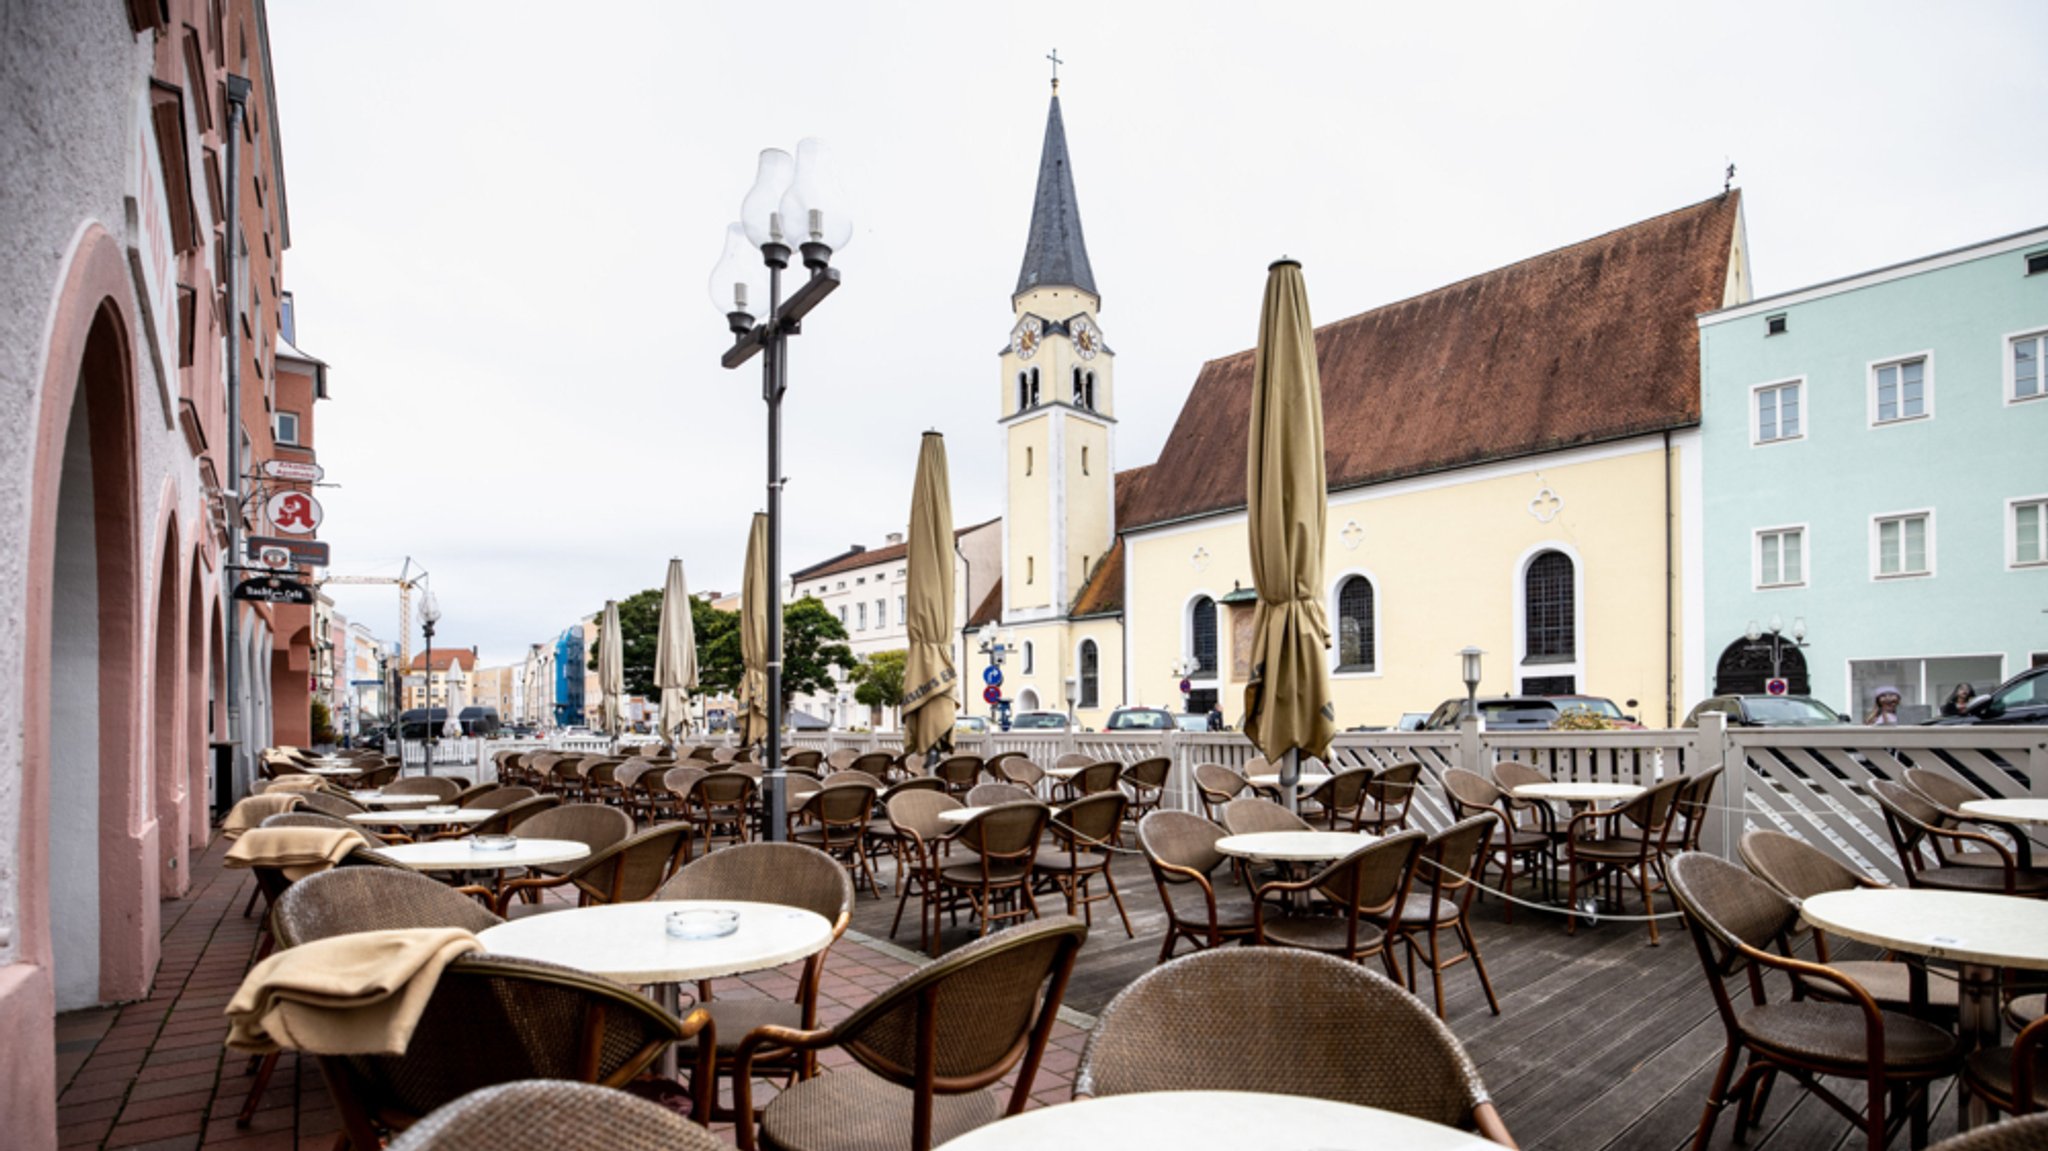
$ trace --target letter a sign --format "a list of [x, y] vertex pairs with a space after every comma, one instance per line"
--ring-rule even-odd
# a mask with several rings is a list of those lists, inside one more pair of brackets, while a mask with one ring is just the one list
[[266, 504], [266, 515], [274, 529], [280, 533], [290, 535], [311, 535], [317, 530], [324, 516], [318, 500], [308, 494], [294, 491], [284, 491], [271, 496]]

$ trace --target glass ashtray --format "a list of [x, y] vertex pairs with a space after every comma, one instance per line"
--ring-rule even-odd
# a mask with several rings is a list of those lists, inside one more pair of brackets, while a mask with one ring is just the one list
[[443, 803], [425, 805], [424, 810], [427, 814], [441, 815], [452, 814], [459, 810], [458, 805]]
[[516, 836], [509, 834], [486, 834], [474, 836], [470, 842], [474, 849], [484, 851], [508, 851], [514, 848], [518, 841]]
[[731, 909], [691, 909], [671, 912], [666, 916], [665, 928], [668, 935], [675, 938], [690, 940], [705, 940], [725, 937], [734, 934], [739, 926], [741, 912]]

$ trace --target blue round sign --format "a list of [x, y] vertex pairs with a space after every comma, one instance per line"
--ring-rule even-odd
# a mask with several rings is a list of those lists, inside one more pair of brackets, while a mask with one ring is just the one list
[[999, 687], [1003, 681], [1002, 671], [998, 666], [991, 664], [983, 670], [982, 677], [985, 684], [991, 687]]

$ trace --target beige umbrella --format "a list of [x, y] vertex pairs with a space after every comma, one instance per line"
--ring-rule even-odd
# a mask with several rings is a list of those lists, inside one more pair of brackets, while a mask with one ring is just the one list
[[1301, 755], [1326, 757], [1335, 726], [1325, 663], [1330, 634], [1321, 594], [1327, 507], [1321, 394], [1313, 330], [1300, 264], [1284, 258], [1270, 266], [1254, 368], [1247, 471], [1248, 528], [1252, 572], [1257, 591], [1249, 682], [1245, 690], [1245, 732], [1270, 762], [1282, 763], [1282, 791], [1293, 808]]
[[668, 568], [661, 606], [653, 682], [660, 693], [659, 729], [664, 741], [678, 745], [688, 725], [688, 695], [699, 686], [693, 620], [681, 559], [672, 558]]
[[908, 578], [905, 609], [908, 646], [901, 708], [906, 752], [919, 753], [949, 746], [957, 705], [953, 692], [957, 681], [951, 642], [954, 632], [954, 538], [944, 437], [935, 431], [923, 436], [909, 519]]
[[774, 595], [767, 576], [767, 516], [757, 512], [753, 518], [746, 555], [742, 591], [741, 634], [744, 671], [738, 695], [740, 740], [742, 747], [765, 743], [768, 732], [767, 668], [769, 659], [767, 635], [769, 611], [773, 610]]
[[623, 730], [624, 679], [623, 674], [623, 634], [619, 619], [616, 600], [606, 600], [600, 627], [598, 679], [601, 696], [600, 720], [602, 729], [607, 735], [618, 736]]

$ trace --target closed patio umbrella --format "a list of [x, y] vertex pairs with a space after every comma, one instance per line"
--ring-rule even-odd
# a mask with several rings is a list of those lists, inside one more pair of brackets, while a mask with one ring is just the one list
[[768, 641], [768, 612], [773, 610], [774, 590], [768, 586], [767, 565], [767, 516], [757, 512], [753, 517], [744, 566], [740, 628], [744, 670], [738, 694], [738, 731], [742, 747], [763, 744], [767, 739], [769, 716], [767, 692]]
[[601, 697], [600, 722], [605, 734], [616, 737], [624, 730], [623, 634], [619, 619], [616, 600], [606, 600], [600, 626], [598, 679]]
[[948, 472], [943, 435], [928, 431], [923, 437], [914, 485], [908, 537], [908, 579], [905, 604], [908, 645], [901, 704], [906, 752], [920, 753], [949, 747], [957, 703], [953, 694], [957, 678], [950, 645], [954, 632], [954, 544]]
[[1300, 264], [1284, 258], [1270, 266], [1255, 357], [1247, 468], [1248, 529], [1252, 572], [1257, 591], [1249, 681], [1245, 690], [1245, 732], [1270, 762], [1282, 763], [1282, 790], [1292, 810], [1302, 754], [1326, 758], [1335, 727], [1325, 661], [1330, 635], [1321, 593], [1327, 509], [1322, 408], [1314, 335]]
[[653, 681], [659, 692], [659, 729], [663, 740], [672, 745], [679, 744], [688, 722], [688, 695], [699, 686], [693, 620], [681, 559], [671, 558], [662, 598]]

